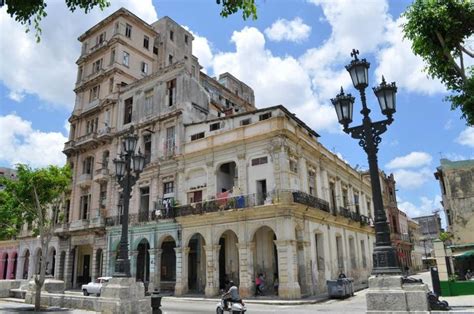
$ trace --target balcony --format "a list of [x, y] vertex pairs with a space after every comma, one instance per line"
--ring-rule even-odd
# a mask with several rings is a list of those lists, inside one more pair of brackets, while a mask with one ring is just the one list
[[94, 181], [107, 181], [110, 175], [109, 174], [109, 169], [104, 167], [105, 168], [96, 169], [95, 172], [94, 177]]
[[65, 143], [63, 153], [68, 154], [74, 152], [75, 148], [75, 142], [74, 140], [70, 140]]
[[325, 211], [329, 213], [330, 209], [329, 202], [305, 193], [300, 191], [299, 191], [291, 193], [293, 194], [293, 201], [295, 202]]
[[86, 113], [98, 108], [100, 104], [100, 100], [99, 99], [95, 99], [84, 106], [81, 113], [82, 114]]
[[82, 219], [71, 222], [69, 226], [69, 231], [76, 231], [90, 229], [94, 229], [101, 228], [105, 227], [105, 221], [103, 217], [98, 216], [98, 217], [87, 219]]
[[59, 223], [55, 225], [54, 229], [54, 233], [57, 234], [65, 233], [65, 232], [69, 231], [69, 223], [67, 222], [62, 222], [64, 223]]
[[82, 173], [84, 174], [80, 174], [77, 179], [77, 183], [82, 183], [87, 182], [91, 180], [92, 180], [92, 174], [90, 173]]
[[105, 140], [111, 139], [114, 133], [111, 127], [106, 126], [98, 130], [97, 137], [98, 139]]
[[[153, 221], [158, 219], [153, 211], [140, 211], [142, 212], [131, 214], [129, 214], [128, 224], [131, 225], [140, 225], [146, 223], [150, 221]], [[105, 226], [109, 227], [118, 226], [122, 224], [123, 219], [123, 215], [121, 215], [117, 216], [107, 217], [105, 220]]]
[[77, 148], [90, 145], [98, 144], [97, 135], [97, 133], [96, 132], [92, 132], [90, 133], [79, 137], [74, 141], [76, 142], [75, 145]]

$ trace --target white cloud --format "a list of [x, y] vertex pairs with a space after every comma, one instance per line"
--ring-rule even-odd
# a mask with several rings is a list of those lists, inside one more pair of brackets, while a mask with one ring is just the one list
[[270, 27], [265, 29], [265, 33], [268, 38], [272, 41], [284, 41], [284, 40], [298, 43], [308, 39], [311, 31], [311, 27], [303, 22], [303, 21], [300, 17], [296, 17], [296, 18], [290, 21], [285, 19], [279, 19], [273, 23]]
[[405, 89], [410, 92], [417, 92], [430, 95], [441, 92], [445, 92], [445, 88], [438, 79], [429, 79], [424, 70], [425, 64], [421, 58], [414, 55], [411, 49], [411, 42], [403, 38], [402, 24], [406, 22], [405, 18], [401, 17], [394, 21], [392, 20], [387, 23], [387, 30], [385, 34], [385, 38], [387, 45], [376, 54], [378, 63], [378, 66], [375, 71], [375, 76], [378, 84], [381, 80], [383, 74], [388, 81], [395, 81], [398, 87]]
[[432, 179], [434, 180], [432, 172], [429, 168], [423, 168], [418, 170], [414, 171], [403, 169], [399, 169], [394, 171], [394, 175], [397, 186], [407, 189], [415, 189], [420, 187], [430, 180]]
[[280, 57], [274, 56], [271, 51], [265, 48], [265, 37], [258, 29], [251, 27], [246, 27], [240, 31], [235, 31], [230, 39], [235, 45], [235, 52], [221, 52], [214, 55], [213, 68], [214, 75], [228, 71], [254, 88], [257, 107], [263, 107], [280, 104], [284, 105], [295, 113], [312, 127], [319, 131], [320, 129], [338, 130], [335, 112], [333, 108], [320, 102], [317, 95], [312, 89], [310, 77], [301, 63], [296, 59], [290, 56]]
[[450, 130], [451, 129], [453, 125], [453, 121], [452, 119], [448, 119], [444, 126], [445, 131], [446, 130]]
[[419, 200], [418, 205], [408, 201], [404, 201], [399, 197], [398, 207], [402, 210], [406, 212], [408, 216], [412, 218], [421, 216], [426, 215], [432, 215], [434, 210], [442, 209], [440, 203], [442, 199], [440, 195], [437, 195], [433, 198], [429, 198], [425, 196], [420, 197]]
[[9, 16], [6, 12], [6, 6], [0, 9], [0, 47], [11, 47], [8, 49], [2, 49], [2, 59], [0, 63], [0, 81], [10, 90], [9, 97], [19, 102], [25, 94], [33, 94], [38, 96], [40, 100], [57, 107], [72, 109], [74, 102], [73, 88], [77, 72], [75, 62], [80, 53], [80, 45], [76, 38], [85, 31], [122, 6], [148, 22], [153, 22], [158, 18], [151, 0], [136, 0], [132, 1], [119, 0], [111, 2], [111, 6], [102, 12], [97, 7], [86, 15], [78, 9], [72, 14], [67, 8], [64, 1], [48, 1], [47, 15], [41, 23], [42, 32], [41, 41], [38, 45], [34, 37], [34, 30], [25, 34], [25, 28]]
[[456, 142], [462, 145], [468, 146], [474, 148], [474, 127], [468, 127], [460, 133], [456, 140]]
[[424, 166], [430, 164], [432, 160], [432, 156], [430, 154], [423, 152], [412, 152], [407, 155], [395, 158], [389, 162], [385, 167], [389, 169], [404, 168], [414, 168]]
[[32, 128], [31, 122], [23, 119], [15, 114], [10, 114], [5, 116], [0, 116], [0, 147], [3, 147], [0, 151], [0, 161], [8, 162], [12, 166], [17, 163], [26, 163], [34, 167], [42, 167], [50, 164], [63, 165], [66, 159], [62, 151], [64, 144], [67, 139], [64, 135], [59, 132], [43, 132]]

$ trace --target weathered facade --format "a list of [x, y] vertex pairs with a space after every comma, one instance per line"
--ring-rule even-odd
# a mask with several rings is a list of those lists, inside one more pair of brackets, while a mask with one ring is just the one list
[[398, 208], [398, 204], [396, 194], [396, 182], [393, 174], [387, 175], [381, 170], [379, 174], [381, 185], [383, 202], [390, 230], [390, 237], [392, 245], [396, 250], [399, 265], [403, 268], [412, 266], [411, 256], [412, 244], [409, 237], [408, 230], [408, 218], [406, 214]]
[[452, 241], [456, 244], [474, 244], [474, 160], [452, 161], [445, 159], [441, 159], [440, 164], [434, 177], [439, 181], [442, 194], [442, 203], [446, 216], [448, 231], [452, 233], [453, 237]]
[[436, 214], [423, 216], [412, 218], [419, 224], [420, 228], [421, 236], [420, 240], [423, 245], [424, 254], [423, 255], [423, 260], [426, 265], [431, 264], [430, 260], [434, 260], [433, 256], [434, 252], [434, 248], [433, 241], [439, 239], [442, 230], [441, 225], [441, 220], [437, 212]]
[[421, 241], [421, 235], [420, 228], [419, 224], [415, 221], [409, 217], [408, 222], [408, 230], [411, 244], [412, 242], [411, 261], [412, 269], [416, 271], [423, 269], [423, 261], [422, 261], [424, 253], [424, 249], [423, 244]]
[[[146, 165], [132, 191], [129, 214], [129, 243], [132, 275], [151, 289], [172, 291], [177, 295], [193, 292], [216, 295], [227, 278], [238, 282], [243, 297], [253, 293], [255, 276], [264, 274], [269, 294], [276, 293], [284, 299], [326, 292], [326, 279], [336, 278], [341, 271], [354, 278], [357, 284], [366, 282], [372, 267], [371, 256], [375, 239], [371, 223], [373, 215], [370, 181], [317, 142], [319, 135], [282, 106], [255, 109], [253, 89], [227, 72], [214, 79], [201, 72], [197, 58], [192, 55], [192, 34], [166, 16], [150, 26], [125, 9], [120, 9], [79, 37], [84, 47], [78, 62], [75, 108], [70, 119], [71, 133], [64, 150], [73, 171], [73, 187], [62, 223], [56, 228], [57, 240], [51, 243], [58, 255], [54, 276], [65, 280], [67, 287], [74, 287], [102, 275], [113, 275], [121, 229], [122, 194], [115, 178], [112, 160], [121, 150], [121, 139], [133, 125], [141, 152], [145, 155]], [[277, 277], [279, 284], [274, 292], [273, 285]]]

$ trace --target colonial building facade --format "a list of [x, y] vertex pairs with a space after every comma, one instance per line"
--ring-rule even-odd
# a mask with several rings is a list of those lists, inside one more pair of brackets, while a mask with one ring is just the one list
[[474, 182], [474, 160], [451, 161], [446, 159], [441, 159], [440, 164], [435, 175], [436, 179], [439, 180], [442, 196], [442, 203], [446, 216], [448, 231], [453, 234], [453, 243], [460, 244], [471, 244], [474, 246]]
[[[73, 186], [62, 220], [58, 223], [48, 265], [51, 274], [65, 281], [67, 287], [75, 287], [99, 276], [113, 274], [121, 228], [123, 196], [115, 178], [112, 159], [121, 153], [121, 138], [133, 128], [139, 139], [138, 145], [147, 163], [131, 193], [129, 243], [132, 275], [152, 289], [173, 291], [177, 296], [192, 292], [215, 296], [228, 278], [237, 282], [244, 297], [253, 293], [255, 276], [263, 273], [267, 286], [271, 294], [276, 293], [284, 299], [325, 293], [327, 279], [334, 279], [341, 272], [355, 279], [356, 284], [366, 283], [372, 267], [371, 256], [375, 239], [372, 223], [373, 211], [370, 183], [364, 175], [352, 168], [318, 142], [319, 135], [283, 106], [256, 109], [253, 89], [227, 72], [213, 79], [201, 72], [198, 60], [192, 53], [193, 35], [167, 16], [150, 25], [124, 9], [120, 9], [78, 37], [84, 47], [77, 62], [76, 103], [70, 119], [70, 138], [63, 149], [73, 173]], [[36, 270], [38, 252], [34, 238], [24, 238], [20, 247], [19, 272], [29, 278]]]

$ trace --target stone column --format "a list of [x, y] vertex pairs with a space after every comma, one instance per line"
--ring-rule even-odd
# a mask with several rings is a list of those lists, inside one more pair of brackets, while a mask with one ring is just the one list
[[316, 186], [316, 195], [317, 197], [322, 199], [326, 199], [326, 197], [323, 191], [324, 191], [323, 186], [323, 181], [320, 163], [319, 161], [316, 165], [316, 174], [315, 172], [316, 178], [315, 182]]
[[16, 275], [16, 279], [23, 279], [23, 274], [25, 258], [24, 256], [18, 256], [17, 267], [15, 277]]
[[330, 194], [329, 183], [328, 174], [326, 170], [322, 170], [321, 173], [321, 180], [322, 192], [321, 197], [330, 203], [331, 203], [331, 198]]
[[240, 190], [241, 194], [246, 195], [244, 194], [248, 194], [247, 177], [247, 168], [246, 157], [245, 153], [242, 153], [237, 155], [238, 159], [238, 166], [237, 164], [238, 172], [238, 183]]
[[254, 286], [253, 281], [254, 273], [253, 256], [255, 247], [255, 243], [251, 242], [246, 243], [237, 243], [236, 245], [239, 251], [239, 280], [240, 284], [239, 289], [240, 296], [243, 298], [253, 295], [253, 290]]
[[299, 189], [304, 192], [308, 194], [309, 194], [309, 190], [308, 173], [308, 169], [306, 159], [302, 157], [301, 156], [298, 160], [298, 168], [300, 181], [299, 184]]
[[92, 260], [91, 262], [92, 264], [91, 278], [93, 282], [98, 276], [98, 271], [96, 263], [97, 259], [97, 249], [93, 247], [92, 252]]
[[155, 290], [160, 291], [160, 283], [161, 263], [161, 259], [162, 249], [149, 249], [150, 261], [150, 276], [149, 274], [150, 281], [149, 285], [148, 290], [149, 291]]
[[108, 276], [113, 276], [113, 275], [115, 271], [115, 267], [114, 262], [115, 264], [115, 259], [117, 252], [112, 250], [111, 250], [106, 253], [107, 258], [107, 272], [106, 272]]
[[60, 276], [60, 264], [61, 260], [60, 258], [61, 254], [60, 251], [57, 250], [55, 256], [54, 274], [54, 278], [58, 280], [59, 280]]
[[189, 247], [182, 248], [182, 247], [175, 248], [176, 256], [176, 276], [175, 295], [180, 296], [188, 292], [188, 256], [190, 249]]
[[[214, 167], [214, 161], [210, 160], [206, 162], [207, 179], [207, 196], [208, 198], [216, 195], [216, 171]], [[203, 199], [205, 199], [206, 195], [203, 195]]]
[[204, 248], [206, 256], [206, 280], [205, 295], [208, 297], [216, 296], [219, 291], [219, 258], [218, 260], [220, 245], [205, 245]]
[[296, 240], [274, 240], [275, 245], [277, 246], [278, 258], [279, 280], [279, 296], [284, 299], [297, 299], [301, 298], [301, 290], [300, 286], [298, 282], [297, 265], [297, 259]]
[[12, 255], [12, 257], [10, 257], [12, 254], [9, 254], [9, 260], [8, 258], [7, 265], [7, 272], [5, 280], [6, 279], [15, 279], [15, 274], [13, 272], [14, 263], [15, 259]]
[[65, 261], [64, 274], [65, 288], [68, 289], [72, 288], [72, 284], [73, 258], [74, 257], [73, 254], [74, 249], [72, 250], [67, 250], [66, 253]]
[[305, 274], [303, 278], [303, 283], [306, 287], [305, 288], [305, 292], [308, 294], [314, 294], [312, 277], [311, 260], [311, 242], [309, 241], [303, 241], [299, 244], [302, 245], [303, 253], [303, 258]]
[[129, 251], [130, 267], [131, 275], [134, 279], [136, 277], [137, 271], [136, 273], [137, 265], [137, 261], [138, 251], [136, 250], [134, 251]]

